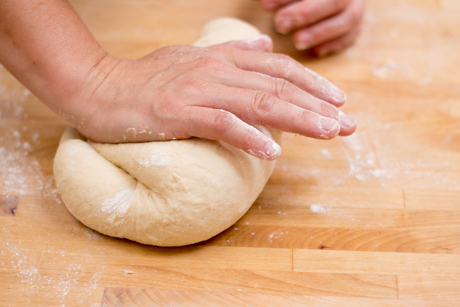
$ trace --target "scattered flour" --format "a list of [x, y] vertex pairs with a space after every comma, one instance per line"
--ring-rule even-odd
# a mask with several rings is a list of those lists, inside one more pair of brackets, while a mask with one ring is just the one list
[[[45, 297], [49, 300], [59, 302], [59, 306], [64, 306], [70, 292], [78, 288], [78, 294], [74, 295], [72, 299], [77, 299], [73, 303], [76, 305], [84, 306], [85, 301], [93, 292], [96, 287], [101, 274], [100, 272], [94, 273], [88, 285], [86, 281], [80, 284], [80, 278], [85, 279], [86, 270], [84, 264], [78, 263], [78, 264], [70, 262], [65, 270], [63, 270], [60, 274], [58, 270], [43, 270], [38, 268], [41, 261], [41, 257], [35, 257], [27, 252], [27, 248], [21, 240], [16, 243], [10, 243], [4, 246], [0, 245], [0, 252], [1, 256], [0, 269], [3, 265], [10, 266], [23, 285], [20, 290], [22, 294], [26, 297], [34, 298]], [[68, 260], [65, 257], [59, 260], [60, 264], [64, 263]], [[42, 254], [50, 253], [49, 249]], [[63, 252], [58, 253], [61, 257]], [[7, 234], [10, 231], [6, 230]]]
[[310, 204], [310, 209], [313, 213], [322, 214], [326, 214], [330, 212], [330, 209], [329, 209], [324, 206], [320, 204], [312, 204], [311, 206]]
[[55, 185], [53, 176], [44, 174], [41, 163], [33, 155], [33, 151], [40, 146], [40, 134], [34, 133], [30, 142], [25, 141], [22, 135], [29, 132], [27, 126], [17, 129], [3, 125], [0, 120], [0, 128], [4, 134], [0, 138], [0, 189], [4, 194], [21, 195], [34, 195], [44, 197], [53, 197], [57, 202], [61, 203], [58, 191]]
[[[12, 121], [8, 119], [20, 119], [29, 117], [25, 105], [30, 93], [21, 85], [0, 65], [0, 189], [3, 195], [16, 195], [21, 196], [30, 195], [47, 198], [61, 204], [61, 199], [55, 185], [54, 178], [47, 164], [43, 164], [39, 154], [43, 148], [48, 149], [41, 144], [44, 139], [41, 131], [32, 130], [32, 126], [27, 123], [20, 125], [18, 121]], [[11, 293], [21, 298], [25, 305], [43, 304], [42, 298], [54, 302], [53, 305], [64, 306], [69, 302], [69, 297], [72, 297], [71, 306], [87, 306], [87, 300], [96, 288], [100, 273], [94, 273], [88, 286], [84, 273], [89, 273], [92, 269], [87, 272], [83, 263], [76, 264], [73, 259], [68, 261], [66, 255], [54, 250], [55, 258], [59, 257], [59, 263], [63, 271], [43, 268], [43, 256], [50, 252], [50, 246], [43, 246], [42, 252], [31, 252], [29, 242], [22, 242], [18, 237], [18, 232], [10, 230], [16, 227], [10, 228], [0, 224], [0, 237], [5, 238], [0, 244], [0, 270], [10, 273], [13, 288], [0, 290], [0, 297], [5, 298]], [[18, 289], [18, 282], [22, 284]], [[73, 291], [73, 295], [68, 295]]]

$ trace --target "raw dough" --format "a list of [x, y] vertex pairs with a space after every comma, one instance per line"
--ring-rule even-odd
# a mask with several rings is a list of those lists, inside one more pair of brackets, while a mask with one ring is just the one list
[[[106, 235], [134, 240], [141, 243], [162, 246], [177, 246], [191, 244], [209, 239], [234, 224], [249, 208], [263, 189], [274, 168], [274, 162], [264, 161], [249, 155], [223, 142], [196, 138], [192, 139], [142, 143], [110, 144], [93, 143], [88, 141], [78, 133], [76, 129], [69, 127], [63, 135], [54, 160], [54, 174], [61, 196], [69, 211], [82, 223]], [[210, 23], [204, 28], [202, 36], [194, 45], [203, 46], [229, 41], [249, 38], [259, 34], [258, 30], [246, 23], [232, 18], [221, 18]], [[273, 130], [263, 132], [271, 134], [275, 141], [280, 141], [281, 134]]]

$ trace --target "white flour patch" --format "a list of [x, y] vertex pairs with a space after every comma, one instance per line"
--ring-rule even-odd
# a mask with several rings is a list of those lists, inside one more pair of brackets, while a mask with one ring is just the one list
[[130, 189], [125, 189], [125, 190], [118, 192], [113, 198], [105, 200], [102, 205], [101, 211], [106, 213], [115, 214], [119, 217], [124, 216], [128, 210], [133, 196], [135, 191]]
[[138, 161], [139, 164], [144, 167], [157, 166], [162, 167], [166, 167], [170, 165], [170, 162], [167, 156], [162, 153], [158, 152], [154, 152], [156, 153], [153, 153], [148, 157], [144, 159]]
[[310, 211], [314, 213], [321, 214], [326, 214], [330, 212], [330, 209], [320, 204], [313, 204], [311, 205], [310, 206]]
[[378, 179], [393, 179], [397, 174], [397, 169], [385, 169], [381, 168], [381, 162], [372, 149], [373, 148], [372, 144], [365, 142], [360, 137], [360, 133], [358, 132], [343, 140], [344, 143], [349, 150], [346, 151], [346, 156], [349, 163], [349, 169], [348, 176], [353, 177], [361, 182]]
[[398, 63], [392, 60], [387, 60], [385, 63], [381, 64], [377, 64], [373, 66], [372, 73], [373, 75], [380, 78], [384, 78], [396, 76], [408, 76], [413, 74], [411, 67], [406, 63]]
[[286, 231], [284, 232], [279, 229], [276, 230], [268, 235], [268, 239], [269, 243], [273, 243], [275, 241], [284, 241], [283, 235], [287, 235], [288, 233], [288, 231]]
[[330, 159], [332, 158], [332, 154], [326, 149], [322, 149], [321, 152], [321, 154], [325, 156], [326, 158]]

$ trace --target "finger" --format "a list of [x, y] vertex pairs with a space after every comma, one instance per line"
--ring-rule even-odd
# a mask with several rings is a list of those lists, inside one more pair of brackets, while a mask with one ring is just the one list
[[[273, 78], [269, 76], [245, 71], [232, 67], [227, 67], [225, 73], [215, 70], [210, 70], [206, 72], [211, 77], [227, 87], [253, 90], [267, 93], [284, 101], [302, 108], [336, 120], [340, 123], [340, 135], [344, 136], [352, 134], [356, 127], [356, 122], [352, 117], [345, 114], [336, 107], [300, 89], [296, 86], [284, 79], [278, 78]], [[226, 90], [217, 85], [212, 89], [216, 92], [221, 92]], [[208, 104], [214, 102], [203, 99], [203, 103]], [[227, 108], [226, 105], [219, 105], [218, 108]], [[317, 78], [321, 78], [319, 75]]]
[[236, 48], [243, 50], [251, 51], [266, 52], [272, 52], [273, 48], [273, 43], [271, 38], [267, 35], [257, 35], [259, 36], [252, 37], [245, 40], [238, 41], [234, 41], [223, 44], [224, 45]]
[[183, 109], [187, 119], [184, 123], [184, 129], [192, 136], [215, 140], [221, 140], [252, 155], [265, 160], [273, 160], [279, 157], [281, 150], [280, 146], [270, 138], [252, 126], [248, 125], [232, 114], [226, 111], [222, 110], [200, 107], [194, 107], [190, 106]]
[[327, 42], [315, 47], [314, 51], [318, 56], [322, 57], [332, 53], [341, 51], [353, 43], [356, 38], [359, 34], [361, 30], [361, 24], [354, 29], [350, 32], [345, 35]]
[[304, 50], [309, 48], [335, 39], [345, 35], [357, 27], [362, 21], [363, 8], [361, 5], [361, 1], [355, 1], [353, 5], [349, 7], [338, 15], [332, 17], [319, 22], [313, 25], [300, 30], [295, 33], [293, 38], [296, 48], [300, 50]]
[[326, 101], [336, 106], [340, 106], [344, 104], [346, 97], [345, 93], [324, 78], [313, 72], [291, 58], [285, 55], [262, 53], [250, 53], [238, 51], [233, 51], [231, 57], [228, 58], [231, 63], [240, 69], [264, 74], [272, 77], [284, 79], [288, 81], [302, 90], [306, 91], [319, 99]]
[[304, 136], [322, 139], [331, 139], [338, 135], [340, 131], [340, 125], [337, 120], [323, 116], [311, 111], [303, 109], [297, 106], [282, 100], [266, 92], [256, 91], [247, 89], [235, 88], [219, 85], [213, 85], [212, 92], [216, 95], [203, 96], [194, 104], [195, 106], [206, 107], [225, 110], [235, 115], [246, 123], [253, 125], [265, 125], [282, 131], [296, 133]]
[[273, 12], [284, 6], [298, 0], [262, 0], [262, 6], [265, 10], [269, 12]]
[[277, 31], [283, 34], [286, 34], [291, 31], [311, 25], [336, 14], [344, 10], [349, 4], [350, 0], [344, 0], [340, 1], [334, 0], [324, 0], [322, 1], [306, 1], [294, 2], [279, 10], [274, 19]]

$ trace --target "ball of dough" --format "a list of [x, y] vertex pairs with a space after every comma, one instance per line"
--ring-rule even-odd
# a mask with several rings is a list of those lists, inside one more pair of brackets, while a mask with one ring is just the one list
[[[76, 129], [69, 127], [62, 137], [54, 161], [54, 173], [58, 189], [65, 204], [74, 217], [89, 227], [110, 236], [130, 239], [141, 243], [162, 246], [178, 246], [192, 244], [209, 239], [231, 226], [248, 210], [263, 189], [274, 168], [274, 161], [264, 161], [250, 155], [223, 142], [196, 138], [190, 139], [140, 143], [104, 144], [87, 141]], [[257, 30], [248, 24], [234, 19], [225, 18], [213, 22], [204, 29], [204, 34], [198, 43], [203, 45], [224, 42], [215, 38], [244, 39], [258, 34]], [[280, 142], [281, 133], [260, 127], [267, 134], [271, 134], [274, 140]], [[234, 34], [235, 28], [240, 34]]]

